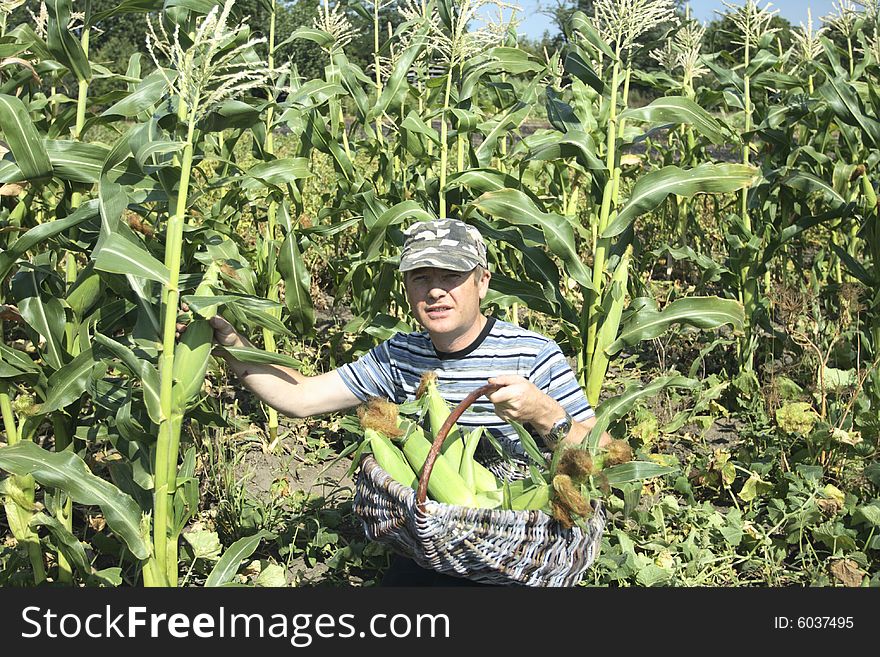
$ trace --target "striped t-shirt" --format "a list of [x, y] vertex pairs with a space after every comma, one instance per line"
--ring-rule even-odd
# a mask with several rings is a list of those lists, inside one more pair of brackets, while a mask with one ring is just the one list
[[[423, 373], [436, 371], [439, 393], [455, 407], [473, 390], [485, 384], [490, 376], [519, 375], [556, 400], [579, 422], [595, 415], [560, 348], [552, 339], [490, 316], [482, 332], [470, 346], [455, 352], [437, 352], [427, 332], [399, 333], [375, 347], [353, 363], [343, 365], [337, 371], [352, 393], [364, 402], [370, 397], [384, 397], [399, 403], [413, 400]], [[525, 453], [514, 428], [495, 414], [493, 404], [482, 396], [463, 414], [458, 423], [465, 431], [483, 425], [514, 460], [525, 462]], [[543, 446], [539, 438], [536, 444]]]

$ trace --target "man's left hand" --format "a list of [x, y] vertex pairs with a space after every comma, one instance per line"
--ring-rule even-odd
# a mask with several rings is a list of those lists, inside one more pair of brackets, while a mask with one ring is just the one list
[[516, 375], [505, 375], [488, 379], [488, 383], [503, 386], [496, 391], [488, 395], [488, 399], [494, 404], [496, 413], [500, 418], [508, 421], [513, 420], [522, 424], [529, 423], [537, 431], [543, 435], [549, 432], [554, 422], [564, 415], [564, 410], [559, 403], [540, 390], [532, 383], [523, 377]]

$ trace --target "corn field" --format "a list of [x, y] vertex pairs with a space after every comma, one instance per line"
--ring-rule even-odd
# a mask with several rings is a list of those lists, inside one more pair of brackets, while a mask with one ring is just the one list
[[[365, 540], [352, 514], [350, 481], [363, 433], [352, 414], [293, 421], [252, 400], [217, 357], [208, 319], [219, 312], [257, 346], [228, 348], [239, 361], [287, 365], [313, 375], [351, 361], [398, 331], [415, 331], [396, 264], [406, 225], [449, 216], [476, 226], [487, 240], [492, 278], [485, 312], [551, 336], [561, 345], [599, 418], [592, 442], [605, 430], [667, 473], [650, 481], [622, 483], [604, 493], [609, 519], [600, 556], [582, 583], [619, 586], [880, 585], [880, 204], [880, 3], [840, 1], [833, 14], [802, 27], [786, 50], [769, 24], [773, 11], [750, 0], [725, 9], [734, 29], [723, 52], [706, 54], [701, 24], [675, 12], [672, 0], [598, 0], [593, 14], [573, 13], [559, 49], [539, 57], [517, 46], [516, 13], [499, 0], [428, 0], [357, 5], [373, 22], [373, 62], [362, 68], [346, 56], [353, 29], [340, 5], [324, 0], [317, 22], [285, 35], [275, 29], [276, 0], [261, 0], [270, 21], [258, 31], [226, 1], [124, 0], [108, 11], [93, 12], [90, 0], [27, 1], [33, 20], [10, 22], [21, 1], [0, 2], [0, 450], [0, 586], [150, 586], [306, 584], [317, 567], [327, 582], [370, 583], [387, 564], [388, 551]], [[124, 14], [143, 15], [146, 56], [133, 55], [123, 75], [89, 58], [90, 43]], [[284, 40], [305, 40], [321, 48], [324, 76], [308, 80], [275, 54]], [[280, 468], [263, 497], [248, 495], [240, 467], [247, 461]], [[297, 487], [296, 471], [309, 465], [339, 476], [320, 492]], [[644, 49], [661, 64], [659, 72], [637, 69], [633, 53]], [[647, 29], [665, 21], [672, 26], [665, 42], [645, 42]], [[389, 4], [400, 12], [396, 27], [379, 23]], [[650, 103], [633, 104], [633, 86], [650, 89]]]

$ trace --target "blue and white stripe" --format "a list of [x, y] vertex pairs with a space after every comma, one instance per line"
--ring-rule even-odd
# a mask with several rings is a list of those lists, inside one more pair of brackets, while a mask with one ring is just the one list
[[[422, 375], [426, 372], [436, 371], [440, 394], [453, 406], [457, 405], [474, 389], [486, 383], [487, 378], [504, 375], [519, 375], [534, 383], [538, 388], [556, 400], [579, 422], [595, 415], [588, 402], [560, 348], [551, 338], [490, 317], [483, 332], [471, 346], [459, 352], [438, 354], [427, 332], [399, 333], [372, 349], [355, 362], [341, 366], [337, 371], [351, 391], [364, 402], [370, 397], [384, 397], [399, 403], [413, 400]], [[483, 396], [460, 417], [459, 424], [464, 430], [483, 425], [495, 437], [510, 456], [519, 461], [525, 461], [525, 453], [513, 427], [495, 415], [494, 406]]]

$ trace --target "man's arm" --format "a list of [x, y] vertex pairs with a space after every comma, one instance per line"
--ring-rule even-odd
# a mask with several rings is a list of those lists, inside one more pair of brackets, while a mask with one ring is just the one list
[[[487, 382], [502, 385], [500, 389], [487, 396], [495, 406], [496, 412], [502, 419], [512, 419], [523, 424], [528, 423], [542, 436], [546, 436], [552, 428], [554, 423], [564, 417], [566, 412], [561, 404], [521, 376], [510, 375], [491, 378]], [[582, 421], [574, 421], [570, 432], [562, 442], [566, 445], [578, 446], [597, 423], [595, 416]], [[607, 447], [611, 442], [612, 438], [607, 432], [603, 432], [599, 442], [600, 447]], [[556, 445], [545, 439], [548, 449], [554, 449]]]
[[[219, 355], [223, 357], [231, 368], [246, 387], [263, 401], [285, 415], [300, 418], [348, 409], [358, 405], [361, 401], [350, 391], [336, 370], [312, 377], [308, 377], [289, 367], [268, 364], [246, 363], [238, 360], [223, 350], [219, 350]], [[221, 317], [217, 316], [210, 320], [215, 333], [215, 341], [222, 346], [252, 346], [244, 337], [237, 333], [230, 323]]]

